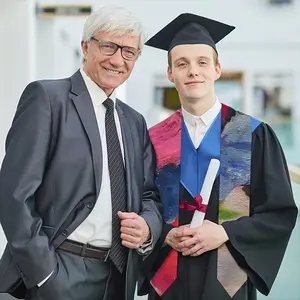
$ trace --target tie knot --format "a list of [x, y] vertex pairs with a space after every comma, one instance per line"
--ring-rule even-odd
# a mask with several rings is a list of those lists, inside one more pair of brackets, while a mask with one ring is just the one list
[[113, 110], [114, 108], [114, 103], [112, 99], [108, 98], [103, 102], [103, 105], [109, 110]]

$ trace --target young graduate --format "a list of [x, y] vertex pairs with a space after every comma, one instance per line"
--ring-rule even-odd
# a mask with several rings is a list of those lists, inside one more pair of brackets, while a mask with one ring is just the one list
[[[182, 108], [167, 119], [150, 129], [150, 136], [157, 155], [157, 175], [156, 182], [160, 192], [164, 207], [164, 230], [156, 250], [145, 260], [139, 294], [149, 293], [148, 299], [153, 300], [248, 300], [256, 299], [256, 289], [265, 295], [269, 293], [279, 269], [297, 218], [297, 209], [294, 203], [286, 161], [281, 147], [273, 131], [268, 125], [219, 102], [214, 91], [214, 82], [220, 77], [221, 72], [216, 44], [232, 31], [234, 27], [209, 19], [191, 14], [182, 14], [151, 38], [146, 45], [168, 51], [169, 68], [168, 73], [169, 80], [174, 83], [179, 95]], [[204, 203], [201, 191], [211, 159], [217, 159], [221, 164], [214, 178], [208, 205]], [[189, 226], [195, 211], [205, 212], [205, 219], [202, 225], [195, 228]]]

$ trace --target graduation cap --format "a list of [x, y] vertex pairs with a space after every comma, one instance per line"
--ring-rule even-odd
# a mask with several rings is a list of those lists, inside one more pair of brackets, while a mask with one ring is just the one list
[[193, 14], [189, 13], [183, 13], [176, 18], [146, 42], [145, 45], [151, 46], [160, 49], [165, 50], [169, 52], [173, 48], [178, 45], [191, 44], [205, 44], [211, 46], [217, 52], [216, 48], [216, 44], [236, 28], [234, 27], [217, 21]]

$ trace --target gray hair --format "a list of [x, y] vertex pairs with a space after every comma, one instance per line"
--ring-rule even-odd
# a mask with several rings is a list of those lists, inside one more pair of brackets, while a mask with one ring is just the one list
[[102, 31], [110, 34], [115, 36], [119, 36], [126, 35], [135, 36], [139, 37], [140, 41], [140, 50], [142, 50], [146, 37], [143, 27], [140, 21], [129, 11], [124, 8], [115, 6], [105, 6], [93, 12], [87, 19], [84, 25], [83, 34], [82, 40], [88, 43], [95, 33]]

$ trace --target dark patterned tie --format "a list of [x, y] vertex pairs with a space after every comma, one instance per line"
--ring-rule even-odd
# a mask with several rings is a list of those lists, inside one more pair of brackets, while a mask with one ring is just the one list
[[122, 154], [114, 116], [114, 102], [109, 98], [102, 103], [106, 108], [105, 122], [108, 160], [111, 192], [112, 212], [112, 244], [110, 254], [110, 258], [120, 272], [123, 273], [126, 265], [127, 257], [127, 249], [121, 244], [120, 231], [120, 220], [117, 214], [120, 211], [126, 211], [126, 189], [125, 172]]

